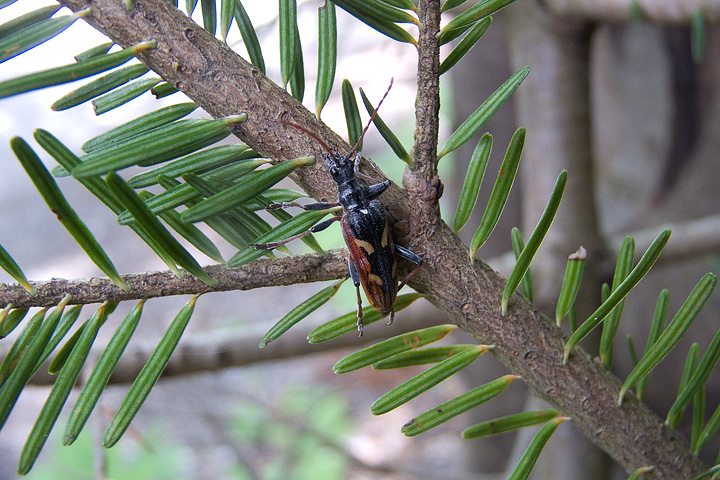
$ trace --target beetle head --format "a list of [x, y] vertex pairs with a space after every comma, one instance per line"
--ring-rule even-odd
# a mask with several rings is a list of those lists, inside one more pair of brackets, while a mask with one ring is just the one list
[[329, 172], [334, 181], [339, 185], [346, 183], [355, 177], [356, 171], [355, 166], [356, 162], [352, 158], [352, 154], [345, 156], [339, 154], [331, 155], [333, 154], [325, 155], [326, 166]]
[[365, 135], [376, 116], [379, 108], [387, 96], [393, 84], [392, 77], [387, 90], [374, 110], [369, 120], [356, 143], [346, 156], [332, 152], [329, 146], [323, 140], [303, 126], [281, 119], [279, 123], [296, 128], [301, 131], [306, 133], [314, 139], [326, 150], [327, 154], [325, 155], [326, 165], [334, 181], [339, 185], [344, 183], [355, 175], [359, 175], [359, 157], [356, 161], [354, 157], [360, 146]]

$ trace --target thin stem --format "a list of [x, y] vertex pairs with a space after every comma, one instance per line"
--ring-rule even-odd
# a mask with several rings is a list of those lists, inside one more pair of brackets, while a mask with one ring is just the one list
[[418, 56], [417, 89], [415, 106], [416, 120], [414, 136], [414, 144], [411, 154], [415, 165], [413, 173], [429, 181], [437, 175], [437, 146], [438, 142], [440, 98], [439, 85], [439, 55], [440, 47], [436, 35], [439, 30], [440, 20], [440, 0], [420, 0], [418, 7], [418, 11], [420, 23], [420, 33], [418, 41]]
[[0, 307], [12, 303], [16, 308], [49, 306], [56, 305], [65, 293], [72, 295], [72, 304], [100, 303], [106, 300], [121, 301], [176, 295], [183, 295], [219, 291], [248, 290], [265, 286], [274, 286], [339, 279], [348, 276], [345, 250], [336, 250], [326, 257], [316, 254], [302, 255], [277, 259], [262, 259], [237, 268], [228, 268], [220, 264], [203, 268], [209, 276], [218, 280], [218, 287], [210, 287], [188, 273], [182, 278], [178, 278], [169, 271], [123, 275], [122, 279], [132, 286], [130, 291], [126, 292], [104, 277], [76, 280], [55, 279], [45, 282], [32, 283], [38, 287], [38, 293], [34, 297], [19, 285], [0, 285]]

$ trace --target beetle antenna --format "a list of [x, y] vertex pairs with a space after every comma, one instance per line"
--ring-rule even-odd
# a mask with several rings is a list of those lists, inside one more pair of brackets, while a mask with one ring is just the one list
[[387, 96], [393, 84], [393, 78], [391, 78], [390, 83], [385, 93], [376, 107], [373, 112], [360, 137], [357, 142], [353, 147], [351, 151], [347, 154], [346, 158], [348, 158], [355, 152], [356, 152], [364, 137], [371, 124], [374, 120], [380, 107]]
[[314, 133], [302, 126], [292, 122], [286, 120], [280, 119], [278, 122], [283, 125], [289, 126], [301, 131], [307, 134], [312, 138], [316, 140], [329, 154], [334, 157], [333, 153], [328, 145]]
[[[349, 158], [352, 154], [356, 152], [371, 124], [374, 120], [380, 107], [387, 96], [393, 84], [393, 78], [391, 78], [390, 83], [385, 93], [378, 104], [378, 105], [374, 110], [368, 122], [362, 132], [360, 137], [357, 142], [346, 156], [345, 158]], [[328, 145], [314, 133], [302, 126], [293, 122], [282, 119], [278, 120], [278, 122], [283, 125], [290, 126], [307, 134], [318, 142], [331, 156], [334, 160], [334, 154]]]

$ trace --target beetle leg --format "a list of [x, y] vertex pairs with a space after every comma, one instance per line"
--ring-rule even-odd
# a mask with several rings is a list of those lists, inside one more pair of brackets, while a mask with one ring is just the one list
[[[391, 185], [391, 181], [387, 179], [378, 183], [372, 183], [366, 187], [368, 199], [371, 200], [376, 198], [386, 190]], [[359, 171], [361, 156], [359, 153], [354, 162], [353, 168], [355, 177], [370, 182], [375, 182], [374, 178]], [[371, 160], [367, 160], [372, 164], [375, 165]]]
[[277, 242], [273, 242], [264, 244], [260, 244], [250, 243], [249, 245], [257, 249], [271, 249], [285, 244], [291, 241], [305, 236], [312, 233], [316, 233], [325, 229], [331, 225], [332, 223], [341, 219], [341, 217], [333, 217], [320, 223], [319, 223], [310, 229], [306, 231]]
[[364, 181], [372, 182], [376, 180], [374, 178], [360, 171], [360, 164], [362, 156], [359, 152], [358, 154], [353, 162], [353, 169], [355, 178], [363, 179]]
[[[398, 245], [394, 245], [395, 251], [399, 256], [416, 264], [416, 266], [397, 287], [397, 291], [399, 291], [421, 267], [423, 262], [422, 258], [420, 257], [410, 250], [404, 247]], [[386, 323], [388, 326], [392, 324], [394, 317], [394, 305], [390, 311], [388, 319]]]
[[[416, 266], [399, 285], [397, 289], [399, 291], [421, 267], [423, 261], [421, 257], [420, 257], [410, 250], [404, 247], [398, 245], [394, 245], [395, 251], [399, 256], [416, 264]], [[392, 307], [387, 322], [388, 326], [392, 324], [394, 317], [394, 307]]]
[[357, 323], [358, 335], [360, 338], [363, 334], [362, 311], [362, 301], [360, 293], [360, 282], [358, 273], [356, 268], [351, 259], [348, 256], [348, 266], [350, 274], [356, 289], [358, 306], [358, 314]]
[[385, 181], [367, 186], [367, 196], [370, 201], [376, 198], [386, 190], [391, 184], [390, 180], [385, 180]]
[[[401, 257], [414, 263], [417, 265], [406, 277], [400, 284], [397, 290], [401, 289], [421, 267], [423, 262], [422, 258], [410, 250], [406, 248], [399, 245], [394, 245], [396, 253]], [[392, 322], [392, 316], [390, 320]]]
[[298, 207], [307, 210], [317, 211], [324, 210], [340, 206], [340, 203], [320, 202], [305, 205], [295, 202], [284, 202], [282, 203], [274, 203], [269, 205], [266, 209], [271, 210], [289, 207]]

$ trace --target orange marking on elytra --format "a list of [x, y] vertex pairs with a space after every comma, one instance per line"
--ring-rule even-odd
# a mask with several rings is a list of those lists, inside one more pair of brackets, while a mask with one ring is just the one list
[[383, 285], [383, 280], [377, 275], [370, 273], [367, 278], [368, 282], [371, 283], [381, 286]]
[[375, 250], [373, 246], [368, 242], [360, 239], [354, 238], [353, 240], [356, 244], [359, 247], [364, 250], [367, 255], [369, 255], [375, 252]]

